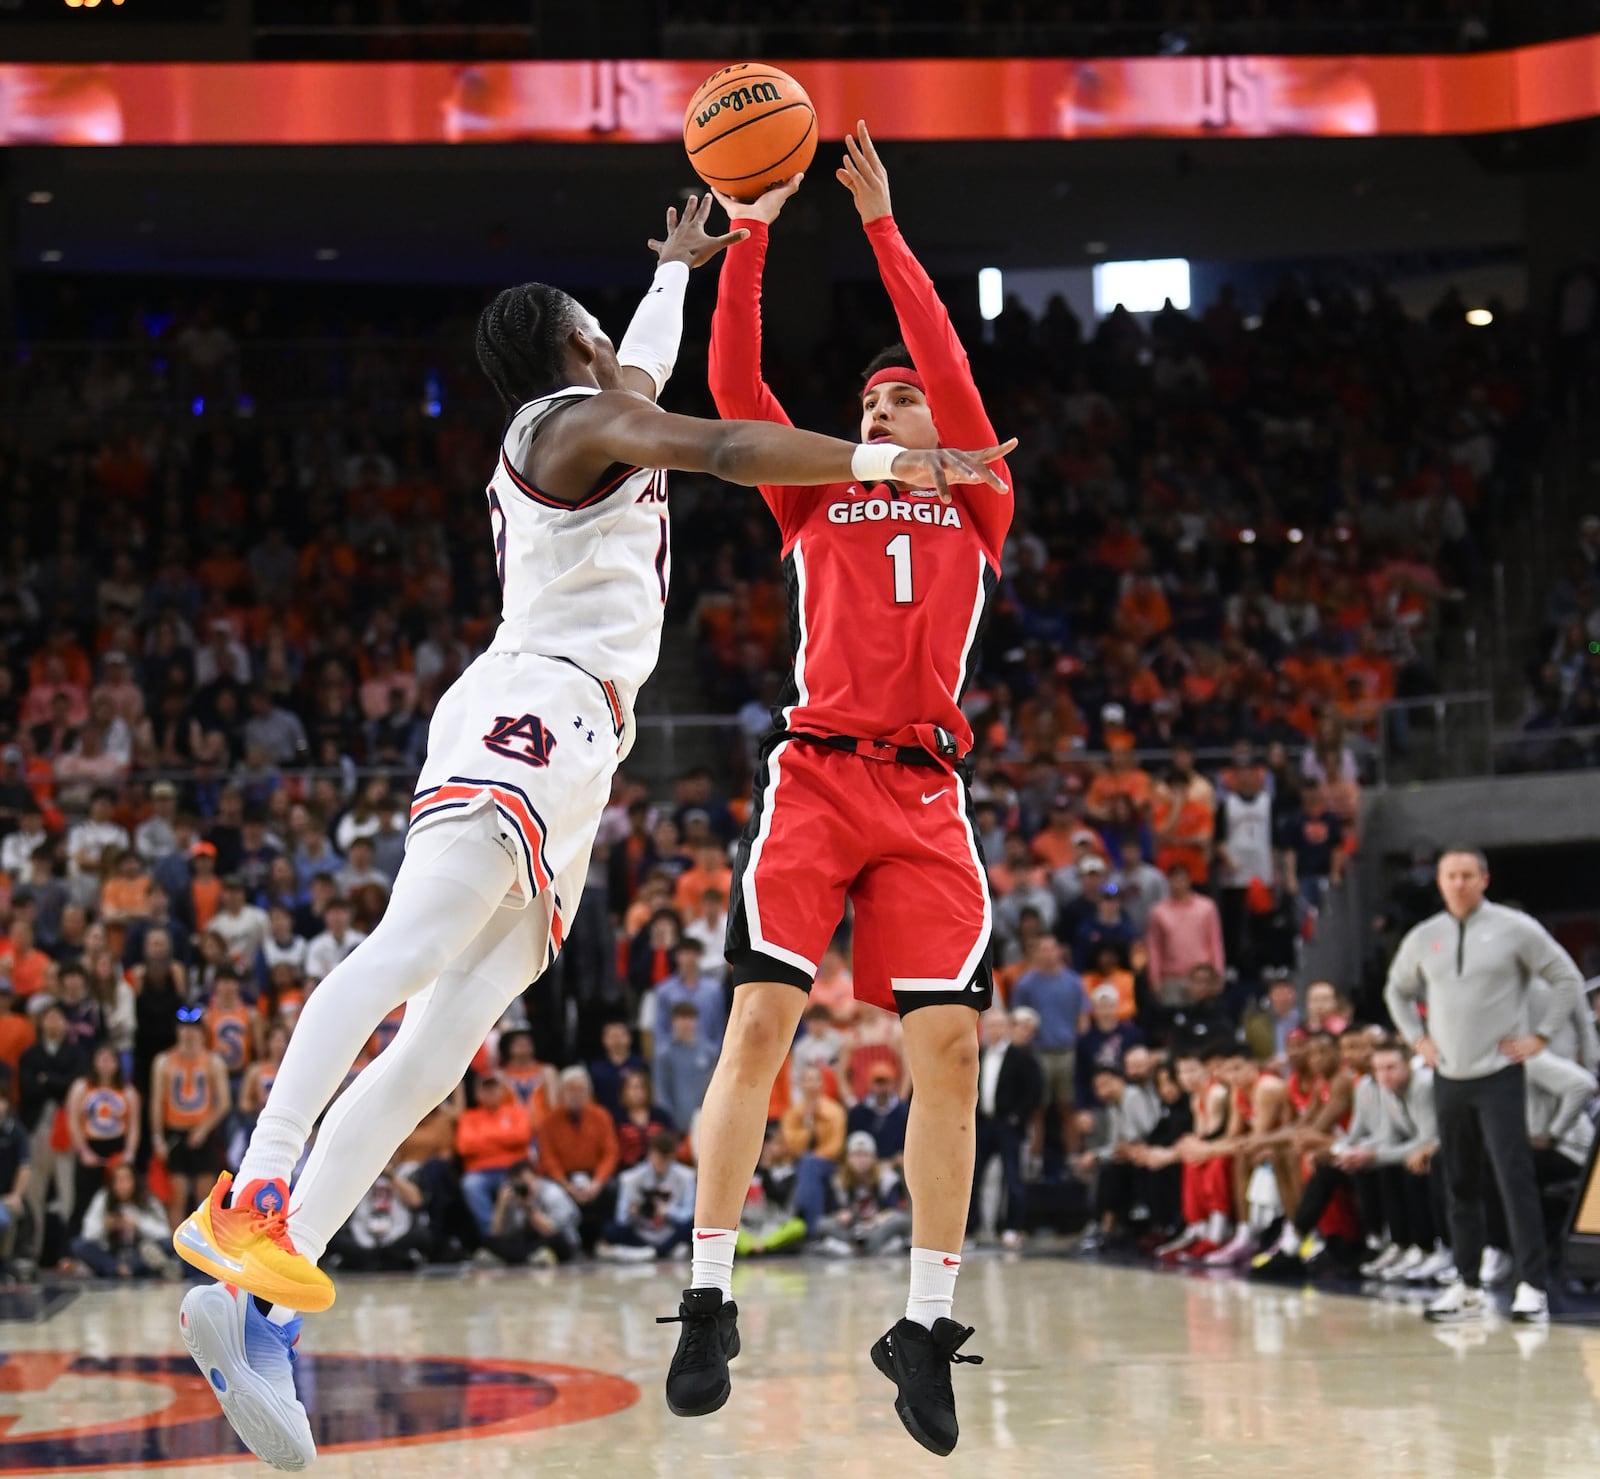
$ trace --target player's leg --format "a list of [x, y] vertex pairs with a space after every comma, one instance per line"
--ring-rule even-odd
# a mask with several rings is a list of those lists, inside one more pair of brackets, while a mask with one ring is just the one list
[[325, 978], [308, 999], [240, 1169], [238, 1208], [226, 1201], [223, 1181], [179, 1229], [174, 1242], [181, 1256], [204, 1271], [268, 1299], [313, 1310], [324, 1308], [333, 1300], [332, 1282], [295, 1248], [282, 1217], [287, 1210], [287, 1180], [309, 1141], [312, 1127], [338, 1091], [361, 1048], [389, 1012], [427, 986], [471, 944], [493, 918], [516, 879], [515, 865], [501, 843], [494, 811], [486, 809], [461, 819], [436, 822], [411, 839], [385, 915], [371, 936]]
[[908, 1012], [903, 1019], [904, 1044], [913, 1087], [907, 1126], [904, 1166], [913, 1219], [912, 1287], [906, 1315], [931, 1329], [937, 1318], [949, 1318], [972, 1193], [978, 1077], [977, 1013], [968, 1005], [943, 1003]]
[[[743, 981], [737, 985], [722, 1048], [702, 1106], [698, 1127], [699, 1164], [696, 1191], [695, 1226], [703, 1233], [700, 1242], [715, 1242], [714, 1230], [735, 1230], [759, 1158], [772, 1086], [793, 1043], [808, 997], [793, 981]], [[690, 1287], [718, 1287], [695, 1278]], [[696, 1248], [698, 1275], [701, 1250]]]
[[[503, 907], [450, 968], [411, 999], [395, 1039], [336, 1102], [323, 1121], [307, 1166], [297, 1185], [288, 1225], [297, 1250], [315, 1263], [332, 1235], [343, 1225], [408, 1133], [454, 1088], [494, 1024], [543, 964], [552, 905], [548, 892], [527, 912]], [[181, 1307], [180, 1330], [193, 1358], [212, 1385], [232, 1426], [251, 1451], [282, 1468], [302, 1468], [316, 1455], [308, 1420], [293, 1383], [294, 1353], [302, 1322], [293, 1307], [272, 1306], [231, 1285], [213, 1284], [191, 1291]]]
[[527, 912], [503, 907], [461, 956], [432, 985], [410, 1002], [396, 1039], [357, 1078], [324, 1118], [309, 1160], [297, 1184], [289, 1224], [296, 1244], [309, 1258], [320, 1258], [330, 1238], [343, 1226], [406, 1137], [459, 1084], [473, 1058], [511, 1002], [535, 980], [544, 964], [548, 926], [541, 930], [540, 913], [548, 917], [548, 902], [542, 899]]
[[468, 948], [495, 915], [515, 879], [515, 868], [500, 840], [492, 807], [460, 822], [439, 822], [412, 838], [386, 910], [374, 933], [320, 983], [307, 1001], [241, 1165], [240, 1184], [287, 1177], [302, 1154], [313, 1124], [332, 1100], [357, 1055], [385, 1016], [431, 983]]
[[850, 894], [855, 907], [855, 983], [858, 998], [897, 1005], [902, 1018], [907, 1063], [913, 1086], [904, 1159], [913, 1220], [909, 1296], [905, 1316], [872, 1347], [872, 1361], [897, 1384], [896, 1411], [914, 1439], [940, 1456], [952, 1452], [959, 1435], [951, 1376], [952, 1365], [977, 1359], [959, 1353], [972, 1331], [952, 1318], [953, 1297], [972, 1192], [979, 1067], [978, 1016], [994, 999], [988, 956], [991, 927], [989, 895], [976, 833], [967, 811], [964, 784], [935, 785], [927, 802], [929, 770], [884, 765], [881, 805], [871, 808], [862, 825], [877, 841], [877, 858], [861, 872]]
[[726, 935], [735, 998], [716, 1067], [702, 1106], [698, 1131], [699, 1157], [691, 1280], [676, 1315], [663, 1323], [680, 1323], [679, 1343], [665, 1382], [668, 1406], [677, 1416], [703, 1416], [723, 1406], [732, 1390], [726, 1363], [738, 1352], [737, 1309], [731, 1298], [732, 1269], [740, 1212], [760, 1155], [772, 1087], [794, 1038], [820, 958], [842, 915], [847, 881], [855, 873], [859, 818], [844, 816], [836, 800], [865, 760], [786, 739], [766, 753], [756, 776], [751, 817], [737, 851]]

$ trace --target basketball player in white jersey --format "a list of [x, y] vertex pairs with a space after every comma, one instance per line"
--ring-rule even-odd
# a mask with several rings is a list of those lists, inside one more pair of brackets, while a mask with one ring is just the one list
[[[849, 443], [767, 422], [709, 421], [663, 413], [653, 404], [676, 359], [688, 271], [746, 233], [706, 234], [710, 196], [669, 215], [656, 278], [616, 351], [591, 315], [561, 290], [534, 283], [503, 291], [479, 320], [477, 357], [511, 414], [488, 492], [489, 518], [503, 590], [502, 621], [490, 646], [440, 700], [411, 813], [405, 859], [379, 927], [308, 999], [233, 1188], [227, 1175], [174, 1235], [180, 1256], [222, 1282], [192, 1290], [182, 1303], [180, 1331], [239, 1436], [255, 1454], [282, 1469], [302, 1469], [316, 1454], [309, 1421], [293, 1390], [292, 1360], [302, 1312], [327, 1309], [335, 1289], [317, 1261], [406, 1135], [459, 1083], [477, 1049], [511, 1001], [552, 962], [571, 926], [613, 774], [635, 739], [633, 700], [657, 660], [670, 563], [665, 469], [710, 473], [733, 483], [829, 484], [852, 478], [1001, 485], [988, 468], [1010, 445], [968, 453]], [[328, 1112], [290, 1207], [289, 1176], [360, 1049], [385, 1016], [403, 1002], [407, 1009], [397, 1037]]]

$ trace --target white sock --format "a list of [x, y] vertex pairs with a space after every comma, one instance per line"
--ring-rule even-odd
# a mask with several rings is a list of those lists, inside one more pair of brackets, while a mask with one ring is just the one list
[[288, 1181], [310, 1138], [313, 1125], [302, 1116], [269, 1105], [263, 1108], [250, 1139], [234, 1185], [240, 1192], [253, 1181], [279, 1179]]
[[1226, 1244], [1232, 1233], [1232, 1221], [1222, 1212], [1214, 1212], [1209, 1217], [1206, 1226], [1206, 1240], [1222, 1245]]
[[273, 1305], [269, 1311], [267, 1317], [270, 1323], [277, 1326], [283, 1326], [289, 1324], [300, 1312], [283, 1305]]
[[1279, 1250], [1287, 1254], [1296, 1254], [1302, 1240], [1292, 1221], [1286, 1219], [1283, 1226], [1278, 1243]]
[[910, 1254], [910, 1287], [905, 1318], [918, 1323], [931, 1330], [937, 1318], [951, 1318], [955, 1285], [961, 1262], [961, 1255], [914, 1247]]
[[726, 1301], [732, 1298], [731, 1279], [736, 1246], [737, 1230], [695, 1227], [693, 1231], [692, 1269], [689, 1286], [691, 1290], [718, 1290]]

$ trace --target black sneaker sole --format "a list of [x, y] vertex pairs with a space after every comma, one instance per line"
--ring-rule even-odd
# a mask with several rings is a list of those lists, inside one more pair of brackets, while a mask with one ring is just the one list
[[[944, 1445], [933, 1441], [918, 1422], [913, 1411], [897, 1396], [895, 1404], [895, 1410], [906, 1430], [920, 1446], [940, 1457], [947, 1457], [953, 1452], [955, 1444]], [[899, 1383], [894, 1371], [892, 1358], [885, 1346], [884, 1339], [880, 1339], [871, 1349], [871, 1358], [876, 1368], [898, 1388]]]
[[[710, 1403], [691, 1406], [682, 1406], [675, 1403], [669, 1391], [666, 1396], [666, 1402], [670, 1412], [675, 1416], [682, 1418], [689, 1418], [707, 1416], [721, 1409], [731, 1397], [731, 1377]], [[741, 1347], [737, 1328], [735, 1328], [731, 1347], [726, 1358], [730, 1361], [739, 1355]]]

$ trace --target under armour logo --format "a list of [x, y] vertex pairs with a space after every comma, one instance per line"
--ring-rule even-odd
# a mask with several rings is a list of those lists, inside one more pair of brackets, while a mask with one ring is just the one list
[[588, 743], [592, 744], [595, 738], [595, 734], [593, 730], [589, 730], [586, 735], [586, 739]]
[[581, 731], [584, 727], [584, 722], [581, 716], [577, 716], [574, 720], [574, 728]]

